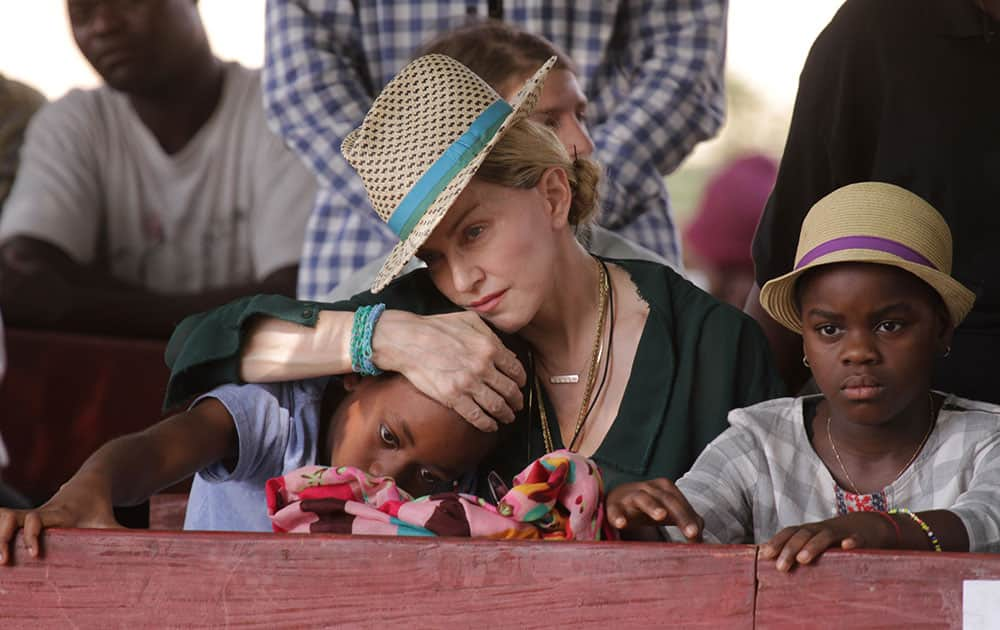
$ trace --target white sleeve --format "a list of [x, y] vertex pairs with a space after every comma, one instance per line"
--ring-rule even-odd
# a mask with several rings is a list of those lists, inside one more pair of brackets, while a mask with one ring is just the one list
[[0, 216], [0, 242], [19, 235], [30, 236], [57, 246], [81, 264], [89, 264], [95, 258], [102, 213], [98, 163], [94, 149], [100, 141], [100, 131], [91, 106], [92, 95], [82, 91], [75, 91], [42, 108], [29, 125], [22, 150], [21, 161], [14, 186]]
[[704, 537], [707, 542], [727, 544], [754, 543], [753, 504], [754, 489], [759, 473], [758, 459], [762, 456], [759, 446], [748, 431], [741, 427], [730, 427], [707, 446], [691, 468], [676, 484], [695, 510], [704, 520]]
[[214, 483], [253, 479], [264, 471], [269, 476], [283, 469], [283, 458], [288, 446], [291, 418], [286, 405], [282, 405], [279, 396], [285, 384], [279, 383], [271, 385], [223, 385], [196, 399], [191, 405], [192, 408], [205, 398], [213, 398], [222, 403], [232, 418], [238, 434], [238, 453], [235, 467], [230, 472], [221, 460], [198, 472], [206, 481]]
[[949, 510], [957, 515], [965, 525], [969, 539], [969, 552], [1000, 552], [1000, 434], [995, 434], [989, 438], [975, 445], [974, 469], [972, 478], [966, 491], [959, 496]]

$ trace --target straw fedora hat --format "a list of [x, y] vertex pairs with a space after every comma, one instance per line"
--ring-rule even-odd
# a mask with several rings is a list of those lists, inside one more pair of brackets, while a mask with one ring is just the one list
[[941, 297], [949, 312], [953, 325], [957, 326], [973, 307], [975, 294], [951, 277], [952, 257], [951, 232], [944, 218], [922, 198], [900, 187], [887, 183], [865, 182], [848, 185], [831, 192], [812, 207], [803, 221], [793, 271], [766, 283], [760, 293], [761, 306], [777, 321], [794, 332], [801, 333], [801, 321], [795, 298], [795, 283], [807, 269], [838, 262], [858, 262], [891, 265], [913, 273], [933, 288]]
[[410, 63], [381, 91], [360, 126], [347, 136], [342, 145], [342, 153], [361, 177], [376, 213], [402, 240], [392, 251], [376, 277], [371, 289], [374, 294], [383, 289], [400, 271], [429, 236], [467, 184], [490, 151], [513, 122], [531, 112], [537, 102], [545, 76], [557, 61], [553, 56], [524, 84], [509, 104], [492, 87], [461, 63], [442, 54], [421, 56]]

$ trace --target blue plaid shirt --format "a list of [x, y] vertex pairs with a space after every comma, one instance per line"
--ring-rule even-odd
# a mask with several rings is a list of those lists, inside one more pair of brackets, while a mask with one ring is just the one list
[[[596, 152], [606, 172], [599, 223], [677, 263], [681, 255], [663, 176], [675, 169], [698, 142], [714, 135], [724, 118], [723, 75], [727, 0], [574, 0], [505, 0], [502, 19], [549, 39], [569, 54], [581, 71]], [[487, 0], [268, 0], [266, 62], [263, 75], [266, 105], [271, 125], [317, 174], [321, 185], [307, 231], [300, 268], [298, 294], [303, 299], [318, 299], [367, 262], [385, 255], [398, 240], [373, 212], [360, 179], [338, 150], [344, 137], [360, 123], [377, 93], [428, 39], [488, 12]]]

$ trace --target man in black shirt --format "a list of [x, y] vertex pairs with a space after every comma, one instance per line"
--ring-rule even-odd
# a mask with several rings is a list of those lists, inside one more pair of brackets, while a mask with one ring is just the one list
[[792, 269], [802, 218], [816, 201], [838, 187], [858, 181], [885, 181], [905, 187], [932, 203], [948, 221], [954, 240], [954, 276], [978, 295], [975, 309], [956, 332], [950, 356], [940, 362], [933, 386], [970, 398], [1000, 402], [1000, 378], [989, 362], [1000, 355], [1000, 0], [848, 0], [815, 42], [802, 72], [790, 131], [775, 187], [757, 230], [753, 248], [758, 288], [751, 292], [746, 308], [765, 328], [785, 379], [794, 391], [809, 376], [803, 365], [800, 340], [771, 320], [758, 305], [759, 286]]

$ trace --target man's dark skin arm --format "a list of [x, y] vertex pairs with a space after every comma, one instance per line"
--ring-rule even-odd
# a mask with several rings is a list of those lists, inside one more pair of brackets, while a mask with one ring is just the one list
[[794, 393], [800, 391], [811, 375], [810, 370], [801, 362], [803, 357], [802, 338], [784, 327], [773, 319], [762, 307], [759, 300], [760, 287], [755, 284], [751, 289], [744, 307], [744, 311], [758, 322], [768, 340], [776, 366], [787, 387], [787, 391]]
[[31, 237], [19, 236], [8, 240], [0, 249], [0, 304], [7, 324], [15, 327], [56, 329], [75, 332], [167, 338], [179, 322], [188, 315], [210, 309], [242, 296], [261, 293], [279, 293], [294, 297], [297, 266], [283, 267], [259, 282], [189, 294], [173, 294], [159, 293], [112, 278], [108, 273], [81, 265], [56, 246]]

